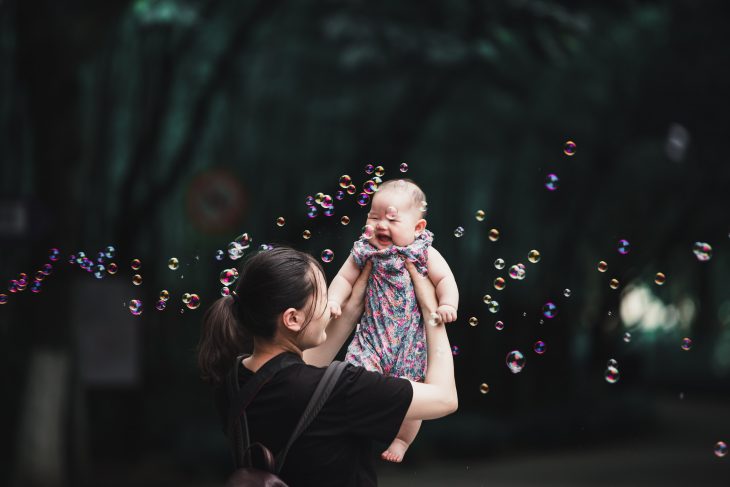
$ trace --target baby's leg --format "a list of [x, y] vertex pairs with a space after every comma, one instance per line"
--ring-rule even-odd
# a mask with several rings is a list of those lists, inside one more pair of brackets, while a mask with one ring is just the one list
[[398, 463], [401, 462], [408, 448], [415, 438], [422, 424], [422, 420], [404, 420], [399, 431], [397, 436], [393, 441], [386, 451], [381, 454], [381, 458], [385, 460]]

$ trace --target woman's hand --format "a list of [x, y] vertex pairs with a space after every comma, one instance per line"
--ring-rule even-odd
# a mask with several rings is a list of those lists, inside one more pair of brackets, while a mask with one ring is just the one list
[[428, 317], [431, 313], [435, 312], [438, 307], [438, 303], [436, 295], [436, 288], [428, 277], [420, 274], [413, 263], [406, 259], [405, 262], [406, 268], [410, 274], [414, 287], [417, 300], [423, 316]]

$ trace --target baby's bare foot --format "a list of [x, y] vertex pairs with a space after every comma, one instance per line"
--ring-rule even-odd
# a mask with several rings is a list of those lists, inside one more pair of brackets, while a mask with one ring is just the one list
[[396, 463], [400, 463], [403, 459], [404, 455], [408, 448], [409, 444], [402, 440], [395, 438], [386, 451], [381, 454], [381, 458], [387, 461]]

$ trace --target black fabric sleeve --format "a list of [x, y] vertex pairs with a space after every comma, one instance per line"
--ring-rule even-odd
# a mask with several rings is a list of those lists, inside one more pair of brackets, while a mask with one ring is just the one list
[[412, 401], [413, 391], [411, 383], [406, 379], [389, 377], [385, 377], [379, 373], [368, 371], [361, 367], [348, 365], [344, 371], [339, 385], [343, 386], [344, 400], [346, 410], [348, 429], [351, 434], [381, 441], [386, 443], [392, 441], [396, 436]]

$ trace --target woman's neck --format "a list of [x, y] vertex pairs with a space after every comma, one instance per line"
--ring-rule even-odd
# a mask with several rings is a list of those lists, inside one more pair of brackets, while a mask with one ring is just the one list
[[302, 350], [292, 343], [269, 342], [258, 340], [255, 337], [253, 351], [250, 357], [244, 359], [244, 366], [254, 372], [264, 364], [274, 357], [285, 352], [290, 352], [302, 357]]

